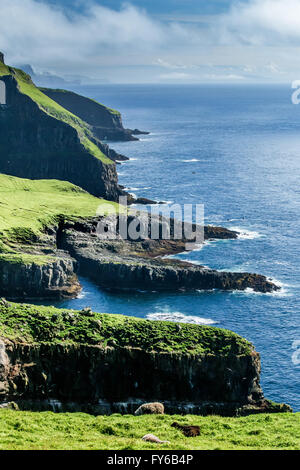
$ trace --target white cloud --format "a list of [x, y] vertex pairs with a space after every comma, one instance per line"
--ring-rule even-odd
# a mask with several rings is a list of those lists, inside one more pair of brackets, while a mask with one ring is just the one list
[[174, 72], [173, 73], [161, 74], [159, 77], [160, 79], [165, 80], [180, 80], [178, 81], [196, 78], [191, 75], [186, 73]]
[[[144, 11], [127, 3], [118, 11], [103, 7], [91, 0], [86, 4], [84, 13], [70, 13], [63, 9], [35, 0], [0, 0], [1, 21], [0, 38], [0, 49], [5, 52], [9, 63], [29, 63], [39, 69], [52, 70], [62, 74], [66, 72], [87, 75], [101, 76], [103, 69], [107, 70], [108, 78], [122, 82], [122, 76], [132, 75], [132, 79], [155, 81], [160, 71], [160, 80], [202, 80], [208, 77], [201, 72], [201, 67], [211, 67], [207, 74], [222, 80], [241, 80], [244, 74], [256, 76], [262, 75], [272, 77], [284, 75], [284, 69], [295, 75], [297, 71], [295, 46], [300, 46], [300, 0], [252, 0], [236, 2], [226, 15], [205, 17], [205, 22], [176, 18], [172, 21], [165, 22], [149, 15]], [[227, 67], [234, 66], [234, 74], [221, 72], [218, 67]], [[121, 66], [124, 70], [124, 74], [119, 70]]]
[[4, 50], [12, 61], [22, 61], [37, 62], [41, 65], [51, 63], [56, 64], [60, 62], [70, 63], [75, 62], [84, 64], [97, 59], [99, 56], [118, 51], [126, 52], [129, 56], [137, 51], [145, 51], [153, 49], [167, 40], [168, 31], [160, 23], [153, 20], [144, 12], [129, 5], [124, 6], [119, 12], [91, 3], [85, 13], [68, 15], [61, 9], [32, 0], [0, 0], [1, 21], [0, 40], [0, 48]]
[[186, 69], [187, 67], [188, 66], [183, 64], [177, 63], [171, 63], [165, 60], [158, 58], [154, 63], [154, 65], [158, 65], [165, 68], [174, 69]]
[[231, 74], [226, 75], [222, 74], [208, 74], [204, 77], [210, 80], [219, 81], [235, 81], [244, 80], [245, 78], [245, 77], [241, 75]]
[[300, 40], [300, 0], [250, 0], [246, 3], [238, 3], [234, 5], [229, 13], [221, 18], [222, 31], [221, 40], [225, 42], [236, 41], [240, 41], [246, 44], [263, 45], [273, 45], [285, 43], [292, 43], [296, 40]]

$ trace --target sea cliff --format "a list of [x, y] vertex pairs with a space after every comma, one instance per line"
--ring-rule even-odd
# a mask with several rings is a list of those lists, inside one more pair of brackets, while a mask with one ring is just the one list
[[42, 92], [68, 110], [79, 117], [90, 125], [95, 136], [101, 140], [120, 141], [133, 141], [139, 139], [134, 135], [147, 134], [147, 132], [143, 132], [136, 129], [135, 130], [125, 129], [123, 126], [121, 113], [117, 111], [101, 104], [91, 99], [66, 90], [45, 88], [41, 88]]
[[[130, 209], [108, 201], [98, 199], [70, 183], [48, 180], [33, 181], [0, 174], [0, 194], [2, 203], [0, 207], [0, 295], [15, 299], [73, 296], [78, 292], [77, 273], [90, 277], [100, 286], [115, 289], [171, 290], [206, 289], [244, 290], [250, 288], [262, 292], [270, 292], [279, 288], [264, 276], [260, 274], [220, 272], [174, 259], [164, 257], [184, 251], [186, 238], [176, 239], [174, 233], [170, 229], [170, 240], [164, 240], [161, 234], [156, 241], [150, 238], [134, 240], [130, 238], [123, 239], [120, 233], [116, 233], [116, 239], [111, 239], [107, 232], [101, 235], [97, 230], [100, 224], [118, 226], [121, 216], [130, 224], [135, 216]], [[205, 239], [235, 239], [238, 234], [225, 228], [205, 226], [203, 230]], [[142, 216], [147, 222], [149, 231], [152, 224], [146, 213]], [[164, 219], [158, 218], [157, 222], [160, 228], [164, 223]]]
[[217, 328], [168, 322], [157, 322], [116, 315], [97, 314], [90, 311], [59, 310], [52, 307], [38, 307], [14, 304], [0, 300], [0, 399], [5, 402], [13, 401], [22, 409], [50, 409], [56, 406], [58, 410], [87, 411], [97, 414], [109, 414], [116, 411], [124, 413], [133, 412], [141, 402], [152, 400], [160, 400], [166, 404], [166, 410], [171, 413], [182, 413], [235, 415], [271, 411], [290, 411], [289, 406], [273, 404], [264, 398], [259, 382], [260, 372], [260, 362], [259, 355], [250, 343], [234, 333]]
[[0, 172], [16, 176], [37, 179], [43, 178], [65, 180], [77, 185], [98, 197], [104, 197], [110, 200], [116, 200], [122, 192], [118, 185], [118, 178], [114, 161], [109, 158], [115, 155], [95, 137], [87, 123], [65, 109], [45, 95], [34, 85], [29, 76], [20, 70], [9, 67], [0, 62], [0, 80], [5, 83], [6, 93], [6, 105], [0, 106]]

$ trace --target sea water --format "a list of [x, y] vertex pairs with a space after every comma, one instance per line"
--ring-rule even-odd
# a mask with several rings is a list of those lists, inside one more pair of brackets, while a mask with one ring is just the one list
[[300, 290], [299, 220], [300, 198], [300, 107], [291, 103], [291, 90], [289, 86], [238, 86], [222, 85], [216, 86], [103, 85], [72, 89], [97, 100], [122, 112], [125, 127], [151, 131], [150, 136], [142, 135], [139, 142], [111, 143], [111, 147], [131, 159], [118, 167], [120, 183], [138, 196], [182, 204], [205, 204], [205, 224], [219, 225], [242, 232], [238, 240], [210, 241], [200, 250], [180, 255], [180, 258], [221, 270], [254, 272], [266, 275], [282, 286], [281, 291], [271, 294], [254, 293], [250, 290], [243, 292], [196, 291], [192, 293], [114, 292], [102, 290], [86, 279], [80, 279], [84, 289], [77, 299], [54, 303], [58, 307], [81, 308], [89, 305], [95, 311], [128, 315], [145, 318], [213, 325], [231, 330], [251, 340], [261, 354], [262, 366], [261, 382], [266, 396], [274, 401], [289, 403], [296, 410], [300, 411], [300, 368], [295, 341], [300, 340], [299, 294]]

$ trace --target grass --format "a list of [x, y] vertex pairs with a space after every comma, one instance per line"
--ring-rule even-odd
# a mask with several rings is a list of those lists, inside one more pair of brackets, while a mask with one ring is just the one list
[[[86, 99], [95, 103], [103, 108], [104, 108], [111, 114], [118, 116], [122, 115], [121, 114], [120, 112], [116, 110], [106, 106], [93, 99], [86, 97], [85, 96]], [[68, 90], [60, 89], [55, 89], [40, 87], [40, 90], [43, 92], [47, 92], [48, 90], [52, 92], [63, 94], [75, 95], [77, 94], [73, 92]]]
[[13, 264], [18, 264], [27, 265], [34, 264], [42, 266], [50, 263], [56, 261], [57, 258], [49, 256], [44, 256], [34, 255], [22, 253], [0, 253], [0, 262], [2, 261], [6, 263]]
[[253, 350], [252, 344], [240, 336], [228, 330], [214, 327], [186, 324], [177, 324], [173, 322], [157, 321], [151, 321], [133, 317], [127, 317], [123, 315], [95, 313], [87, 315], [80, 311], [59, 309], [49, 306], [37, 306], [13, 303], [5, 304], [0, 303], [0, 336], [21, 342], [32, 343], [45, 342], [55, 344], [84, 344], [105, 346], [141, 348], [146, 351], [170, 352], [200, 355], [207, 354], [227, 356], [232, 354], [237, 355], [250, 355]]
[[[213, 416], [204, 417], [188, 415], [184, 416], [152, 415], [136, 417], [132, 415], [93, 416], [81, 413], [65, 413], [57, 414], [50, 412], [31, 412], [7, 410], [0, 410], [0, 450], [65, 450], [78, 449], [91, 450], [139, 450], [146, 449], [155, 450], [159, 449], [168, 450], [277, 450], [300, 449], [300, 414], [252, 415], [247, 417], [229, 418]], [[201, 436], [193, 438], [185, 437], [181, 432], [171, 427], [172, 422], [176, 420], [183, 424], [199, 425], [201, 429]], [[142, 441], [142, 436], [148, 433], [154, 434], [162, 440], [168, 440], [171, 444], [155, 444]]]
[[[22, 258], [29, 261], [31, 255], [16, 253], [15, 248], [12, 244], [28, 243], [33, 242], [42, 237], [45, 228], [55, 225], [62, 219], [73, 220], [83, 217], [89, 217], [107, 213], [113, 210], [119, 210], [120, 206], [116, 203], [96, 198], [73, 184], [56, 180], [29, 180], [6, 175], [0, 173], [0, 254], [0, 259], [10, 261], [21, 262]], [[37, 262], [37, 256], [32, 255], [35, 259]]]
[[92, 142], [93, 136], [87, 124], [79, 118], [61, 106], [42, 92], [39, 88], [35, 86], [31, 79], [31, 77], [21, 70], [7, 66], [0, 62], [0, 76], [13, 75], [17, 81], [19, 90], [22, 94], [26, 95], [39, 106], [40, 109], [50, 116], [67, 124], [73, 127], [77, 132], [82, 145], [85, 147], [86, 151], [101, 161], [105, 164], [111, 164], [115, 163], [111, 160]]

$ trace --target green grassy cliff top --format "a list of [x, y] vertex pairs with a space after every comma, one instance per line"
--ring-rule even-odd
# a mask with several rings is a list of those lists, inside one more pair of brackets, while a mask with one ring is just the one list
[[[88, 97], [83, 97], [87, 100], [95, 103], [106, 110], [107, 111], [111, 114], [118, 116], [122, 116], [120, 112], [116, 110], [106, 106], [93, 99]], [[76, 95], [76, 93], [69, 90], [61, 89], [56, 89], [40, 87], [40, 89], [43, 93], [45, 90], [45, 92], [49, 91], [50, 92], [67, 94], [72, 95]]]
[[248, 341], [233, 332], [219, 328], [187, 324], [178, 324], [171, 322], [153, 321], [112, 314], [104, 314], [79, 311], [58, 309], [53, 307], [35, 306], [23, 304], [7, 303], [0, 301], [0, 336], [14, 340], [29, 343], [35, 343], [44, 342], [56, 344], [85, 344], [92, 345], [141, 348], [147, 351], [172, 352], [195, 354], [209, 354], [226, 356], [231, 354], [246, 355], [251, 354], [253, 347]]
[[[83, 217], [89, 217], [96, 216], [96, 210], [99, 215], [103, 207], [103, 214], [110, 212], [112, 208], [119, 209], [119, 204], [94, 197], [80, 188], [70, 183], [56, 180], [31, 180], [0, 174], [0, 254], [0, 259], [14, 253], [14, 250], [10, 249], [9, 245], [13, 243], [27, 243], [41, 236], [45, 228], [52, 226], [57, 224], [61, 218], [72, 220]], [[25, 256], [28, 263], [28, 255], [22, 255], [19, 253], [15, 259], [19, 259]]]
[[40, 109], [50, 116], [71, 126], [77, 131], [81, 142], [87, 151], [89, 153], [106, 164], [114, 164], [91, 140], [93, 137], [88, 125], [78, 117], [73, 114], [61, 106], [42, 92], [38, 87], [36, 87], [32, 81], [30, 76], [20, 69], [10, 67], [0, 62], [0, 76], [12, 75], [16, 79], [18, 86], [20, 92], [28, 97], [38, 105]]

